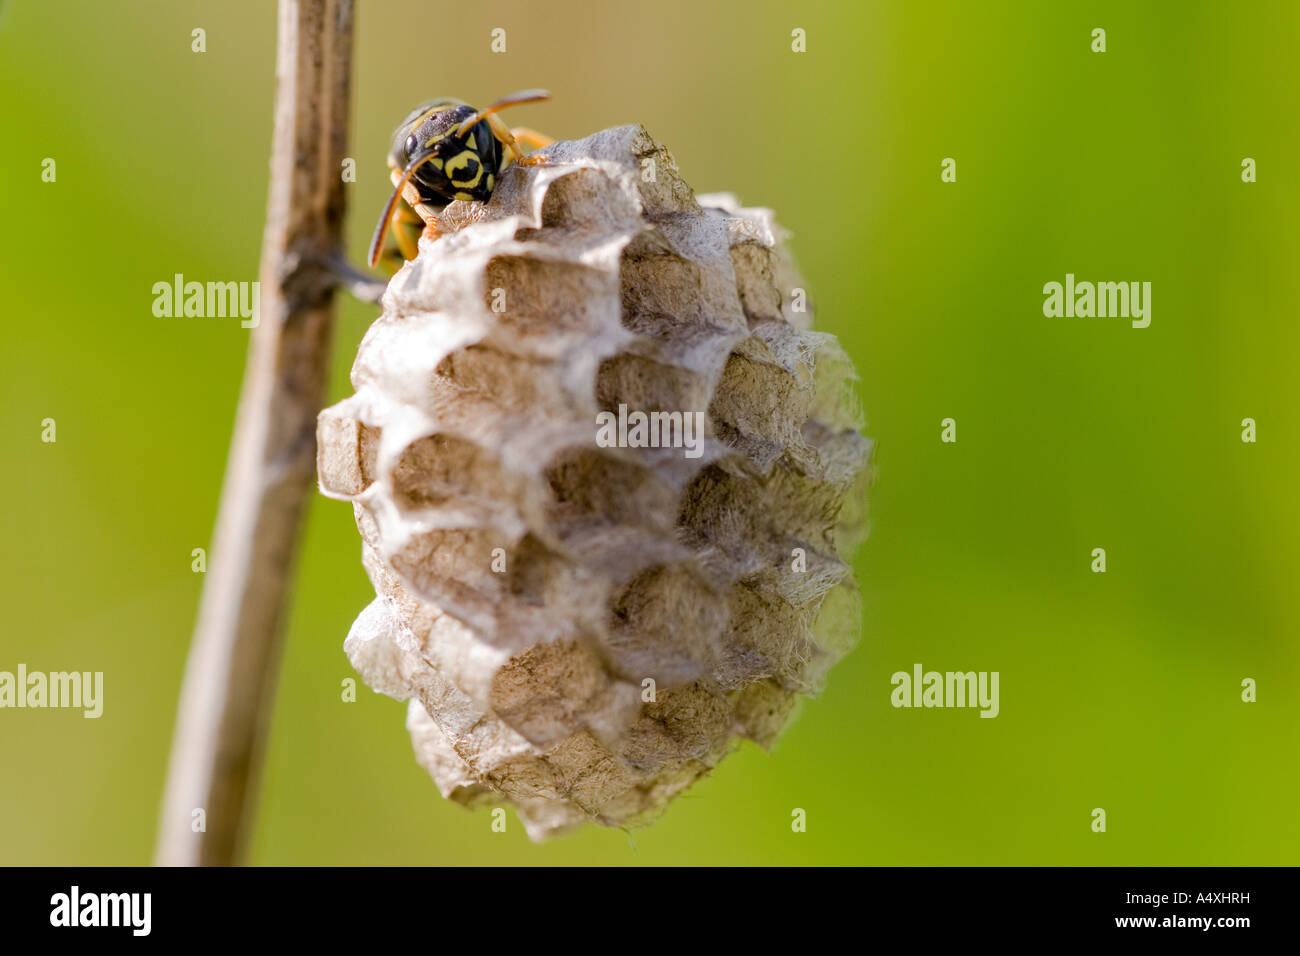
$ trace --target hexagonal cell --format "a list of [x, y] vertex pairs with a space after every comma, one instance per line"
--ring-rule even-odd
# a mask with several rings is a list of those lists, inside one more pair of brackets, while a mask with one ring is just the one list
[[685, 565], [668, 565], [651, 568], [637, 576], [610, 599], [607, 644], [613, 672], [636, 685], [648, 677], [664, 688], [678, 687], [712, 672], [717, 651], [716, 643], [727, 624], [728, 609], [724, 598], [696, 571]]
[[743, 687], [733, 698], [738, 733], [765, 748], [771, 747], [781, 732], [792, 718], [800, 700], [798, 694], [782, 688], [772, 681], [757, 681]]
[[468, 439], [455, 435], [440, 433], [415, 440], [404, 449], [390, 472], [394, 501], [401, 509], [414, 510], [495, 500], [513, 484], [519, 484], [521, 479], [506, 473], [495, 455]]
[[562, 450], [544, 474], [553, 495], [548, 510], [551, 521], [562, 527], [593, 521], [632, 525], [671, 533], [680, 493], [653, 470], [640, 463], [598, 449], [575, 448]]
[[596, 402], [602, 410], [617, 413], [620, 403], [631, 410], [647, 413], [660, 411], [685, 413], [703, 411], [709, 406], [709, 384], [693, 370], [660, 362], [635, 354], [624, 353], [605, 360], [600, 364], [596, 386]]
[[331, 496], [345, 498], [360, 495], [375, 479], [377, 457], [381, 431], [333, 409], [326, 409], [319, 414], [317, 424], [317, 471], [322, 490]]
[[693, 261], [673, 253], [637, 253], [635, 245], [624, 255], [620, 270], [621, 304], [625, 326], [635, 329], [638, 318], [646, 316], [669, 322], [681, 328], [697, 325], [740, 331], [746, 329], [744, 316], [731, 273], [729, 260], [724, 260], [728, 269], [720, 274], [717, 261]]
[[602, 171], [594, 168], [580, 168], [553, 179], [547, 187], [541, 210], [542, 228], [605, 232], [639, 228], [639, 213], [636, 203]]
[[493, 529], [472, 527], [434, 530], [414, 535], [396, 552], [388, 556], [388, 562], [424, 599], [435, 603], [464, 619], [480, 623], [493, 617], [493, 605], [506, 596], [506, 577], [492, 570], [494, 551], [499, 548], [508, 553], [516, 544]]
[[765, 320], [781, 320], [783, 291], [777, 287], [773, 267], [773, 251], [758, 242], [732, 244], [730, 254], [737, 281], [737, 289], [747, 318], [752, 328], [755, 323]]
[[714, 766], [732, 748], [733, 715], [732, 708], [726, 696], [700, 682], [674, 689], [658, 690], [656, 701], [646, 704], [640, 717], [628, 730], [621, 755], [628, 765], [652, 777], [689, 761], [697, 761], [706, 767]]
[[749, 356], [734, 351], [727, 360], [709, 408], [710, 414], [718, 423], [728, 425], [742, 435], [783, 446], [800, 440], [801, 431], [812, 396], [811, 388], [801, 384], [788, 372], [775, 363], [756, 361]]
[[605, 320], [605, 314], [595, 303], [606, 301], [615, 280], [612, 276], [580, 263], [538, 258], [516, 253], [495, 256], [488, 261], [483, 278], [484, 304], [500, 325], [502, 334], [496, 334], [493, 340], [500, 349], [511, 344], [526, 348], [531, 340], [544, 341], [557, 332], [584, 333], [596, 330]]
[[545, 745], [572, 733], [581, 726], [585, 713], [597, 708], [609, 680], [601, 660], [585, 646], [568, 641], [537, 644], [511, 658], [494, 674], [489, 701], [492, 713], [535, 745]]
[[534, 357], [525, 357], [480, 344], [457, 350], [444, 358], [436, 368], [436, 380], [442, 390], [439, 399], [449, 402], [468, 399], [491, 404], [506, 410], [541, 412], [551, 416], [568, 416], [585, 407], [592, 400], [588, 394], [583, 396], [584, 402], [571, 390], [562, 366]]

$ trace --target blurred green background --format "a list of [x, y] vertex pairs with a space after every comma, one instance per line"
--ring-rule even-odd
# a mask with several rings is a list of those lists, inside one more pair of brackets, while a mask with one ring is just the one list
[[[632, 835], [593, 828], [539, 847], [443, 800], [412, 757], [401, 704], [362, 688], [357, 704], [340, 702], [346, 630], [371, 597], [350, 507], [315, 497], [309, 511], [251, 861], [261, 864], [975, 864], [1294, 864], [1300, 861], [1298, 400], [1300, 3], [1048, 3], [500, 2], [450, 3], [360, 2], [354, 82], [350, 255], [358, 261], [388, 187], [384, 159], [392, 128], [416, 101], [445, 93], [481, 104], [519, 87], [549, 87], [555, 100], [511, 117], [565, 139], [636, 121], [671, 148], [691, 185], [773, 207], [789, 229], [823, 328], [838, 334], [856, 361], [878, 463], [871, 537], [856, 562], [865, 601], [863, 641], [769, 755], [747, 744], [652, 827]], [[248, 337], [236, 319], [157, 319], [150, 313], [154, 281], [256, 279], [267, 183], [276, 17], [273, 2], [10, 0], [0, 18], [1, 414], [3, 422], [0, 669], [104, 670], [105, 716], [53, 710], [0, 711], [0, 863], [141, 864], [150, 861], [180, 677], [203, 578], [190, 570], [192, 548], [208, 547]], [[1000, 671], [1001, 716], [983, 721], [971, 710], [893, 710], [889, 676], [918, 662], [935, 669]], [[1043, 317], [1041, 285], [1069, 272], [1083, 279], [1152, 281], [1153, 323]], [[346, 373], [374, 307], [343, 304], [329, 402], [350, 392]], [[492, 28], [507, 28], [508, 54], [489, 52]], [[941, 419], [957, 419], [958, 443], [939, 443]], [[1107, 548], [1109, 572], [1089, 572], [1092, 548]], [[1239, 440], [1245, 416], [1258, 420], [1258, 444]], [[791, 808], [807, 809], [808, 832], [791, 833]], [[1107, 809], [1108, 833], [1091, 832], [1091, 808]], [[1240, 701], [1242, 678], [1258, 680], [1258, 703]], [[1092, 28], [1107, 29], [1107, 53], [1090, 52]], [[942, 158], [957, 159], [957, 183], [940, 182]], [[1258, 183], [1240, 181], [1245, 156], [1258, 160]], [[807, 30], [807, 53], [791, 53], [792, 28]], [[42, 158], [57, 159], [57, 183], [41, 182]], [[57, 419], [57, 444], [40, 442], [45, 417]], [[190, 52], [193, 28], [206, 29], [207, 53]]]

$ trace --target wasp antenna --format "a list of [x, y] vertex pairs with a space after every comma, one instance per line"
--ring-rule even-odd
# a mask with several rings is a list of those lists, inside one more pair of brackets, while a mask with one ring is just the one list
[[370, 267], [374, 268], [378, 261], [383, 242], [383, 237], [389, 226], [401, 193], [415, 171], [425, 162], [437, 155], [437, 149], [430, 149], [409, 163], [403, 170], [396, 184], [393, 192], [388, 200], [380, 217], [370, 243], [367, 260]]
[[380, 217], [369, 245], [367, 257], [368, 264], [372, 269], [377, 265], [385, 234], [390, 224], [391, 220], [401, 188], [399, 186], [392, 194], [387, 202], [383, 212]]
[[510, 107], [527, 103], [549, 100], [552, 96], [549, 91], [541, 89], [530, 89], [517, 92], [501, 99], [476, 113], [464, 121], [456, 128], [455, 133], [457, 137], [463, 136], [469, 129], [488, 116]]

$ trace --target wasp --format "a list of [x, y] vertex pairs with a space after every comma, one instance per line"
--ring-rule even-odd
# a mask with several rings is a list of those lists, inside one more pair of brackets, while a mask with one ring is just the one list
[[504, 170], [512, 164], [534, 165], [543, 161], [541, 157], [524, 154], [525, 145], [534, 150], [553, 143], [553, 139], [526, 128], [509, 129], [497, 114], [508, 107], [547, 100], [551, 94], [544, 90], [521, 90], [479, 111], [460, 100], [446, 98], [430, 101], [414, 109], [396, 129], [388, 160], [394, 190], [380, 217], [369, 247], [368, 262], [374, 268], [380, 257], [386, 233], [391, 232], [402, 260], [415, 259], [421, 222], [424, 235], [435, 239], [440, 233], [437, 216], [452, 200], [488, 201]]

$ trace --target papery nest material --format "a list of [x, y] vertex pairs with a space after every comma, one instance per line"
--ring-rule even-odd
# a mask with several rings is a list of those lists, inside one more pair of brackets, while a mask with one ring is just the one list
[[[409, 703], [407, 723], [418, 758], [446, 797], [465, 804], [512, 803], [534, 840], [586, 821], [624, 827], [647, 821], [745, 738], [767, 747], [856, 637], [860, 615], [848, 555], [864, 531], [871, 444], [861, 434], [851, 364], [831, 335], [812, 331], [801, 285], [769, 210], [740, 208], [731, 195], [694, 196], [669, 153], [638, 126], [626, 126], [545, 148], [546, 164], [508, 169], [487, 206], [453, 203], [442, 217], [449, 234], [429, 243], [392, 280], [351, 371], [355, 394], [320, 414], [319, 481], [326, 496], [352, 501], [376, 598], [354, 622], [344, 650], [369, 687]], [[638, 414], [681, 413], [679, 422], [703, 422], [703, 435], [674, 447], [638, 447], [632, 431], [621, 448], [599, 440], [601, 423]]]

